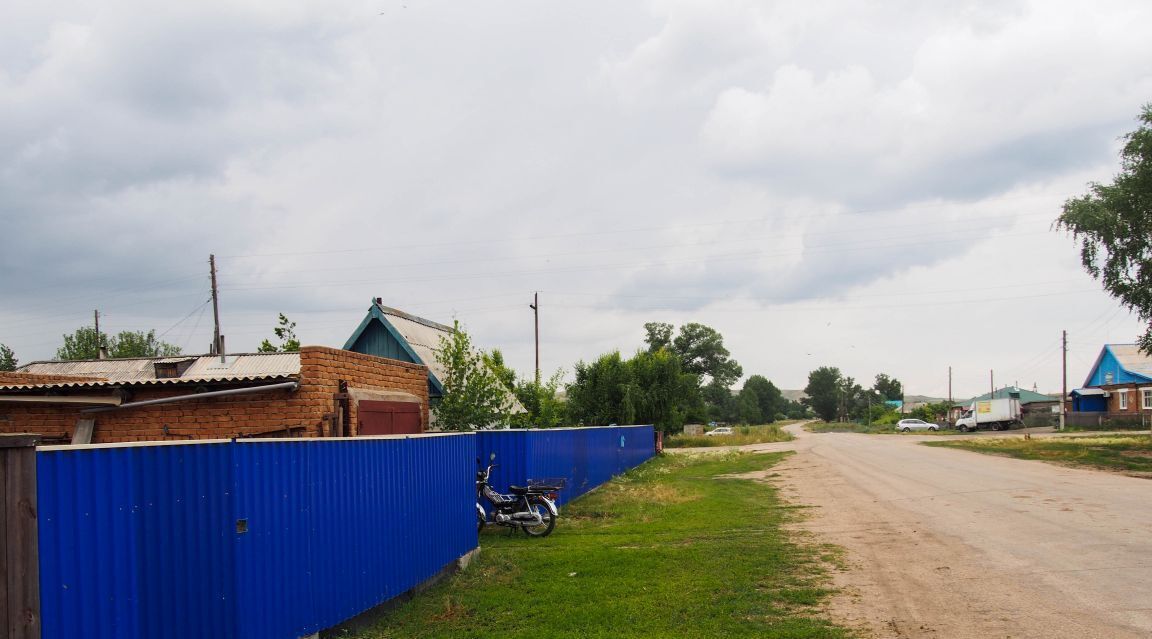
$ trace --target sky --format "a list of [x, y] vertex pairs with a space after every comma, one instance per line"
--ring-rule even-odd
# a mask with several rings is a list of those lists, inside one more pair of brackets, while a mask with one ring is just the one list
[[457, 318], [483, 349], [498, 348], [522, 375], [534, 367], [532, 294], [540, 292], [541, 363], [545, 376], [616, 349], [628, 354], [643, 346], [644, 322], [703, 323], [716, 328], [747, 375], [762, 374], [784, 389], [804, 388], [809, 371], [826, 364], [868, 385], [878, 372], [900, 378], [909, 394], [944, 396], [966, 397], [1008, 384], [1058, 393], [1061, 383], [1061, 330], [1069, 331], [1069, 388], [1081, 384], [1103, 343], [1132, 343], [1142, 325], [1082, 270], [1075, 240], [1052, 226], [1065, 200], [1115, 176], [1121, 139], [1152, 95], [1152, 5], [1143, 0], [874, 2], [701, 0], [555, 2], [550, 0], [313, 2], [206, 1], [168, 5], [116, 0], [104, 3], [19, 3], [6, 9], [0, 28], [0, 336], [23, 363], [52, 358], [64, 334], [91, 323], [98, 308], [102, 331], [150, 330], [190, 353], [207, 351], [212, 331], [208, 258], [217, 256], [222, 331], [230, 351], [253, 351], [286, 313], [303, 343], [341, 347], [378, 296], [385, 304], [447, 324]]

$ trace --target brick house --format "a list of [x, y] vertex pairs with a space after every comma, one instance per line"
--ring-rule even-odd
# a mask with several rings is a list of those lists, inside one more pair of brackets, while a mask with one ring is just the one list
[[0, 373], [0, 433], [27, 432], [44, 434], [46, 441], [85, 443], [249, 437], [309, 437], [369, 435], [423, 432], [429, 423], [428, 369], [423, 365], [319, 346], [305, 346], [297, 353], [261, 353], [218, 356], [112, 359], [59, 362], [32, 362], [11, 373]]
[[1152, 414], [1152, 357], [1141, 352], [1135, 344], [1108, 344], [1103, 347], [1082, 388], [1072, 390], [1072, 412], [1103, 413], [1118, 417], [1147, 415]]

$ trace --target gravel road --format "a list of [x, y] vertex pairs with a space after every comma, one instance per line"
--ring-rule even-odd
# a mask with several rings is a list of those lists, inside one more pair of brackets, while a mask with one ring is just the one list
[[811, 434], [793, 425], [796, 442], [748, 447], [767, 450], [794, 449], [798, 453], [772, 470], [787, 500], [812, 507], [809, 518], [797, 526], [821, 541], [845, 548], [845, 567], [834, 576], [842, 591], [828, 611], [835, 619], [875, 637], [984, 638], [988, 637], [1085, 638], [1152, 637], [1152, 481], [1120, 475], [916, 445], [926, 437]]

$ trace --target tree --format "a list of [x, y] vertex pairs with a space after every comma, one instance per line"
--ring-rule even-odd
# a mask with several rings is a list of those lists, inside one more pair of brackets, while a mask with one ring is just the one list
[[672, 349], [680, 357], [684, 372], [708, 377], [726, 388], [730, 387], [743, 373], [742, 367], [730, 357], [730, 352], [724, 347], [722, 335], [713, 328], [697, 323], [689, 323], [680, 327], [680, 331], [672, 343]]
[[649, 352], [654, 352], [664, 349], [671, 349], [672, 343], [673, 326], [671, 324], [659, 322], [649, 322], [644, 324], [646, 334], [645, 341], [648, 345]]
[[141, 357], [174, 356], [181, 353], [180, 347], [158, 340], [155, 335], [155, 330], [150, 330], [146, 333], [142, 331], [123, 331], [116, 335], [98, 334], [93, 327], [80, 327], [72, 334], [63, 336], [64, 344], [56, 350], [56, 359], [69, 361], [74, 360], [97, 359], [100, 355], [100, 346], [105, 346], [110, 357], [122, 358]]
[[506, 365], [502, 352], [498, 349], [494, 349], [489, 353], [482, 353], [482, 357], [484, 362], [497, 378], [510, 392], [514, 392], [517, 387], [517, 376], [515, 371]]
[[282, 313], [278, 313], [278, 326], [273, 329], [275, 335], [281, 342], [279, 346], [273, 345], [268, 339], [264, 339], [258, 348], [258, 352], [266, 353], [283, 352], [298, 352], [300, 349], [300, 343], [294, 331], [296, 323], [291, 321]]
[[843, 378], [838, 368], [825, 366], [810, 372], [807, 385], [804, 390], [807, 395], [806, 403], [820, 419], [827, 422], [835, 420], [839, 413]]
[[1124, 145], [1121, 151], [1121, 169], [1112, 184], [1089, 183], [1089, 193], [1066, 201], [1055, 226], [1071, 231], [1074, 238], [1080, 241], [1080, 255], [1083, 267], [1095, 278], [1101, 281], [1106, 291], [1136, 313], [1142, 322], [1148, 323], [1148, 328], [1138, 340], [1141, 350], [1152, 355], [1152, 102], [1143, 106], [1138, 128], [1124, 136]]
[[13, 351], [6, 344], [0, 344], [0, 371], [14, 371], [18, 365], [18, 361]]
[[557, 371], [552, 377], [539, 383], [532, 379], [527, 379], [517, 382], [514, 388], [515, 396], [527, 412], [512, 416], [512, 427], [533, 428], [551, 428], [563, 425], [567, 419], [566, 403], [559, 398], [557, 393], [563, 378], [563, 371]]
[[889, 377], [887, 374], [881, 373], [876, 375], [873, 390], [880, 395], [883, 400], [889, 400], [894, 401], [903, 399], [903, 389], [902, 384], [899, 380]]
[[678, 356], [664, 349], [653, 352], [640, 351], [630, 360], [623, 359], [619, 352], [607, 353], [591, 363], [578, 362], [575, 367], [575, 381], [568, 385], [568, 410], [571, 421], [588, 425], [650, 423], [660, 430], [673, 431], [680, 429], [688, 416], [701, 412], [698, 389], [699, 377], [682, 371]]
[[510, 408], [507, 389], [487, 365], [482, 354], [475, 351], [469, 336], [455, 320], [452, 334], [441, 337], [436, 355], [438, 360], [445, 367], [445, 378], [443, 382], [443, 397], [436, 408], [437, 424], [445, 430], [470, 430], [508, 424]]
[[746, 424], [759, 424], [764, 422], [763, 414], [756, 393], [746, 384], [741, 390], [737, 397], [737, 401], [739, 413], [739, 421]]
[[769, 423], [774, 422], [778, 415], [783, 413], [783, 399], [780, 390], [771, 382], [761, 375], [752, 375], [745, 382], [741, 394], [748, 392], [755, 398], [760, 421], [754, 423]]
[[155, 334], [155, 330], [150, 330], [146, 333], [142, 331], [124, 331], [109, 340], [109, 356], [117, 358], [171, 356], [179, 355], [181, 351], [180, 347], [157, 340]]

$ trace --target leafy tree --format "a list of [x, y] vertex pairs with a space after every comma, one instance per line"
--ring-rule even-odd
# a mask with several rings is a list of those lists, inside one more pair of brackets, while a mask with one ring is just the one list
[[755, 398], [760, 421], [754, 423], [769, 423], [774, 422], [778, 415], [783, 413], [783, 400], [780, 390], [771, 382], [761, 375], [752, 375], [744, 384], [741, 394], [749, 393]]
[[1091, 275], [1101, 281], [1106, 291], [1136, 313], [1141, 320], [1150, 324], [1138, 341], [1142, 351], [1152, 354], [1152, 102], [1143, 106], [1138, 128], [1124, 136], [1120, 171], [1111, 184], [1089, 183], [1089, 194], [1067, 200], [1055, 226], [1069, 230], [1080, 243], [1081, 264]]
[[942, 418], [946, 418], [951, 406], [950, 402], [944, 401], [943, 402], [927, 403], [919, 407], [912, 411], [912, 416], [919, 419], [930, 422], [934, 422]]
[[278, 316], [278, 326], [273, 329], [275, 336], [281, 341], [279, 346], [273, 345], [268, 339], [264, 339], [258, 348], [258, 352], [266, 353], [283, 352], [298, 352], [300, 349], [300, 343], [294, 331], [296, 323], [290, 321], [282, 312]]
[[737, 401], [739, 413], [739, 421], [748, 424], [759, 424], [765, 422], [756, 392], [746, 384], [741, 390], [737, 397]]
[[545, 381], [538, 383], [533, 379], [526, 379], [515, 384], [513, 392], [526, 411], [512, 416], [512, 427], [530, 428], [553, 428], [565, 424], [567, 419], [567, 405], [557, 395], [563, 376], [563, 371], [557, 371], [552, 377]]
[[835, 420], [840, 413], [842, 385], [843, 381], [839, 368], [825, 366], [810, 372], [807, 385], [804, 390], [807, 395], [805, 402], [819, 418], [826, 422]]
[[517, 376], [515, 371], [506, 365], [502, 352], [498, 349], [494, 349], [489, 353], [482, 353], [482, 357], [485, 363], [492, 371], [503, 385], [511, 392], [515, 392], [517, 385]]
[[155, 330], [144, 331], [123, 331], [116, 335], [109, 335], [102, 333], [98, 336], [95, 329], [91, 327], [81, 327], [72, 334], [63, 336], [64, 344], [56, 350], [56, 358], [60, 360], [75, 360], [98, 359], [101, 344], [106, 347], [110, 357], [122, 358], [139, 357], [175, 356], [181, 353], [180, 347], [158, 340], [155, 335]]
[[455, 320], [451, 335], [441, 337], [436, 355], [438, 360], [445, 368], [444, 390], [442, 399], [436, 409], [437, 425], [444, 430], [470, 430], [508, 424], [511, 406], [506, 388], [485, 362], [485, 358], [473, 348], [470, 337]]
[[607, 353], [591, 363], [578, 362], [575, 367], [575, 381], [568, 385], [568, 410], [572, 421], [585, 424], [606, 424], [653, 423], [659, 430], [672, 431], [680, 429], [688, 415], [701, 413], [698, 394], [699, 380], [697, 376], [683, 371], [678, 357], [663, 348], [654, 352], [640, 351], [630, 360], [624, 360], [618, 352]]
[[789, 419], [803, 419], [811, 416], [811, 411], [807, 406], [799, 401], [784, 399], [781, 412]]
[[106, 336], [100, 335], [99, 342], [96, 330], [91, 327], [81, 327], [71, 334], [63, 336], [64, 344], [56, 350], [56, 360], [76, 360], [95, 359], [99, 357], [99, 349]]
[[902, 384], [899, 380], [889, 377], [887, 374], [881, 373], [876, 376], [873, 390], [880, 395], [883, 400], [901, 400], [903, 397], [903, 389]]
[[655, 352], [663, 349], [667, 349], [671, 350], [672, 345], [673, 327], [671, 324], [659, 322], [650, 322], [644, 324], [646, 335], [645, 341], [648, 345], [649, 352]]
[[673, 351], [680, 357], [684, 372], [708, 377], [726, 388], [730, 387], [743, 373], [742, 367], [731, 357], [730, 352], [723, 346], [723, 338], [720, 333], [708, 326], [697, 323], [689, 323], [680, 327], [679, 333], [673, 341]]
[[14, 371], [18, 365], [18, 361], [13, 351], [6, 344], [0, 344], [0, 371]]
[[595, 361], [588, 363], [581, 361], [574, 366], [574, 382], [568, 385], [568, 407], [573, 420], [583, 424], [631, 423], [635, 415], [634, 405], [629, 396], [626, 407], [626, 396], [631, 378], [631, 374], [619, 352], [616, 351], [602, 355]]
[[142, 331], [124, 331], [111, 338], [109, 345], [109, 352], [112, 357], [120, 358], [139, 357], [174, 356], [182, 353], [179, 347], [156, 339], [155, 330], [150, 330], [146, 333]]

